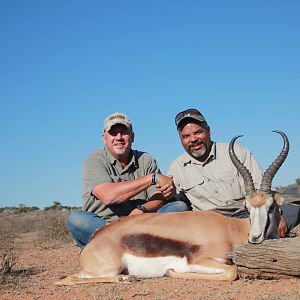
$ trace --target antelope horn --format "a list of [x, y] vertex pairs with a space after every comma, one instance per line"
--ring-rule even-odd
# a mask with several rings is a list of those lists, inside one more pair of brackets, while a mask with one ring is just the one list
[[272, 180], [275, 175], [285, 160], [288, 154], [289, 150], [289, 142], [287, 137], [286, 134], [281, 131], [277, 130], [273, 130], [273, 132], [275, 132], [281, 135], [284, 141], [284, 144], [281, 152], [274, 162], [272, 163], [264, 173], [262, 177], [260, 188], [260, 190], [264, 192], [269, 193], [271, 192], [271, 186]]
[[234, 151], [234, 149], [233, 147], [236, 140], [237, 139], [240, 137], [242, 137], [242, 135], [236, 135], [231, 141], [229, 145], [229, 155], [233, 164], [241, 175], [243, 179], [245, 187], [245, 191], [247, 196], [251, 196], [255, 191], [255, 188], [251, 174], [249, 171], [241, 162], [237, 157]]

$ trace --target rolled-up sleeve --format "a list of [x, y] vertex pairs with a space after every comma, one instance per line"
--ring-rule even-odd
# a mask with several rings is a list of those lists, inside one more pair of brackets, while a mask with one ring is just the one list
[[95, 197], [91, 194], [95, 186], [99, 184], [108, 182], [112, 182], [112, 180], [106, 169], [106, 167], [104, 163], [98, 158], [97, 157], [97, 153], [95, 152], [91, 154], [84, 160], [83, 165], [82, 181], [83, 185], [83, 192], [82, 196], [84, 201], [86, 202], [90, 200]]

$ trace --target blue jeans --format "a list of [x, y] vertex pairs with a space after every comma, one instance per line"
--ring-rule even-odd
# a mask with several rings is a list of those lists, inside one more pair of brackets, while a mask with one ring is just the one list
[[[82, 210], [77, 211], [73, 211], [68, 217], [67, 222], [67, 226], [70, 233], [76, 245], [83, 249], [84, 247], [89, 241], [96, 230], [102, 227], [108, 222], [95, 213], [90, 212]], [[159, 213], [172, 212], [180, 212], [190, 210], [188, 205], [181, 201], [173, 201], [175, 202], [170, 202], [163, 206], [158, 210]]]
[[286, 203], [281, 206], [282, 215], [284, 218], [287, 224], [288, 230], [288, 232], [298, 225], [300, 222], [300, 207], [299, 205], [295, 205], [290, 203]]

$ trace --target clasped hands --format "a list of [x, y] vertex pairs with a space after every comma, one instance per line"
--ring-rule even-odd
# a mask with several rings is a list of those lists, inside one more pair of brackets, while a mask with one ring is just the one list
[[176, 191], [176, 189], [173, 181], [173, 177], [172, 175], [166, 176], [161, 174], [157, 174], [158, 178], [157, 184], [156, 185], [157, 189], [161, 192], [162, 196], [167, 200], [169, 200], [175, 197]]

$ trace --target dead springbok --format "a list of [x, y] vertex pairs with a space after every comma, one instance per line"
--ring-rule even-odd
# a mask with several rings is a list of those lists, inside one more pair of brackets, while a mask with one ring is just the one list
[[167, 275], [172, 277], [192, 279], [233, 280], [237, 277], [236, 267], [227, 263], [226, 254], [236, 246], [248, 243], [261, 243], [266, 238], [278, 238], [279, 207], [281, 200], [281, 196], [273, 196], [271, 189], [271, 181], [287, 156], [289, 148], [289, 143], [285, 134], [280, 131], [275, 131], [283, 137], [284, 145], [281, 153], [263, 174], [260, 189], [255, 191], [252, 177], [249, 171], [239, 160], [235, 154], [233, 146], [239, 135], [232, 139], [229, 146], [229, 154], [233, 163], [242, 176], [245, 185], [246, 195], [246, 207], [249, 211], [250, 217], [246, 219], [230, 218], [211, 211], [144, 214], [120, 219], [98, 230], [80, 254], [80, 272], [54, 283], [58, 285], [68, 285], [92, 282], [114, 282], [138, 278], [161, 277]]

